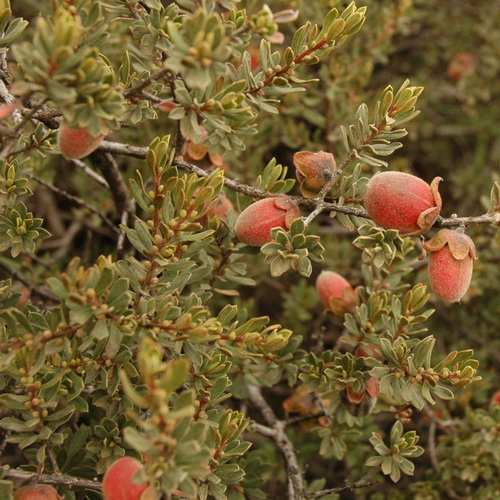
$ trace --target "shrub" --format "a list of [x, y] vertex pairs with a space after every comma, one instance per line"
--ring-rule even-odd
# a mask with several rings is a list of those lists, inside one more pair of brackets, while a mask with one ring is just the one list
[[[142, 464], [132, 480], [152, 497], [203, 499], [370, 499], [499, 498], [498, 447], [499, 405], [490, 401], [498, 389], [498, 314], [500, 242], [499, 150], [497, 137], [499, 13], [491, 6], [443, 2], [438, 8], [427, 0], [366, 1], [366, 7], [342, 1], [179, 0], [175, 1], [65, 0], [12, 2], [0, 0], [0, 200], [0, 402], [1, 498], [9, 499], [28, 482], [50, 485], [65, 499], [101, 500], [105, 471], [127, 459]], [[432, 178], [442, 177], [442, 210], [409, 232], [423, 233], [416, 238], [376, 225], [362, 206], [366, 187], [373, 175], [389, 166], [392, 171], [414, 174], [426, 187]], [[435, 229], [467, 232], [478, 250], [472, 280], [460, 303], [445, 304], [427, 291], [429, 258], [418, 261], [422, 246], [436, 251]], [[324, 269], [344, 277], [357, 290], [342, 318], [326, 313], [314, 283]], [[95, 149], [68, 155], [57, 146], [60, 125], [85, 132]], [[255, 248], [236, 238], [238, 212], [265, 223], [265, 238]], [[280, 212], [276, 225], [258, 208], [271, 203]], [[283, 200], [302, 211], [287, 218]]]

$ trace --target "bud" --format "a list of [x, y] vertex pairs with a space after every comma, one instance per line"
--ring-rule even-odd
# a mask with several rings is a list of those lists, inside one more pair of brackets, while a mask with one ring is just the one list
[[102, 140], [108, 132], [106, 128], [104, 132], [95, 137], [90, 134], [86, 128], [73, 129], [69, 127], [63, 122], [58, 130], [57, 141], [59, 149], [65, 158], [70, 159], [80, 159], [87, 156], [97, 149]]
[[271, 228], [280, 227], [286, 230], [290, 228], [291, 223], [300, 216], [298, 205], [293, 200], [286, 196], [276, 196], [257, 201], [245, 209], [238, 217], [235, 224], [235, 231], [239, 240], [249, 245], [260, 246], [272, 241]]
[[348, 312], [358, 305], [359, 301], [357, 293], [346, 279], [337, 273], [330, 271], [322, 271], [319, 275], [316, 282], [316, 287], [324, 305], [336, 315], [342, 317]]
[[297, 178], [299, 182], [302, 195], [307, 198], [313, 198], [317, 195], [332, 176], [337, 167], [333, 154], [322, 151], [315, 153], [305, 151], [301, 151], [294, 154], [293, 161], [296, 171]]
[[431, 286], [435, 293], [441, 300], [449, 302], [457, 302], [464, 296], [470, 284], [472, 273], [473, 263], [473, 259], [477, 259], [475, 247], [473, 241], [460, 230], [455, 230], [443, 229], [437, 233], [434, 237], [423, 245], [424, 250], [431, 252], [428, 269]]
[[374, 175], [367, 186], [363, 202], [368, 213], [376, 224], [386, 229], [396, 229], [404, 236], [414, 236], [422, 234], [428, 231], [438, 216], [442, 205], [441, 197], [438, 190], [438, 186], [442, 178], [436, 177], [430, 185], [418, 177], [406, 173], [390, 171], [392, 172], [384, 172]]

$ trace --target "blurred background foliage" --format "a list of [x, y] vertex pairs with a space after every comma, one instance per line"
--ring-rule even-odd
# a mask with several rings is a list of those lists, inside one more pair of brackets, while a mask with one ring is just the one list
[[[318, 77], [319, 81], [308, 86], [306, 92], [285, 96], [279, 106], [279, 115], [261, 113], [255, 135], [245, 138], [246, 150], [224, 154], [224, 167], [228, 175], [250, 185], [273, 157], [288, 168], [287, 178], [295, 178], [291, 157], [298, 150], [333, 152], [338, 164], [345, 158], [340, 126], [350, 124], [358, 106], [365, 101], [372, 108], [381, 90], [391, 83], [396, 89], [406, 78], [425, 89], [419, 100], [420, 116], [408, 125], [409, 135], [402, 140], [404, 146], [389, 159], [389, 169], [410, 172], [429, 182], [437, 175], [442, 176], [443, 217], [480, 215], [485, 212], [492, 183], [500, 180], [500, 29], [500, 5], [496, 2], [417, 0], [365, 0], [368, 21], [360, 32], [318, 65], [301, 67], [297, 75], [305, 78]], [[461, 304], [444, 304], [432, 296], [430, 305], [437, 310], [427, 322], [428, 330], [436, 336], [438, 352], [473, 348], [483, 381], [456, 392], [456, 399], [437, 405], [438, 422], [425, 415], [415, 416], [404, 428], [417, 430], [426, 449], [431, 427], [437, 436], [436, 449], [416, 459], [415, 477], [404, 477], [396, 486], [386, 482], [328, 498], [414, 500], [497, 498], [499, 482], [490, 476], [494, 461], [500, 458], [489, 446], [499, 439], [498, 415], [488, 416], [490, 398], [498, 389], [500, 358], [500, 233], [493, 227], [482, 225], [469, 229], [478, 251], [471, 288]], [[278, 280], [270, 277], [262, 254], [247, 255], [247, 276], [258, 282], [258, 287], [241, 286], [239, 297], [217, 296], [212, 303], [213, 311], [221, 310], [228, 301], [240, 305], [240, 314], [250, 317], [269, 315], [272, 323], [279, 323], [304, 337], [303, 348], [320, 353], [322, 349], [336, 347], [343, 332], [342, 320], [325, 314], [313, 283], [321, 269], [333, 270], [345, 276], [354, 286], [362, 284], [361, 252], [351, 245], [356, 236], [324, 213], [312, 224], [313, 233], [321, 235], [325, 262], [313, 265], [313, 275], [307, 279], [289, 271]], [[29, 200], [30, 210], [43, 219], [52, 236], [43, 242], [36, 259], [13, 260], [2, 255], [2, 266], [32, 275], [38, 283], [54, 273], [54, 265], [63, 269], [74, 255], [81, 256], [85, 264], [92, 264], [99, 255], [113, 253], [114, 241], [97, 216], [84, 213], [80, 208], [42, 186], [33, 184], [34, 197]], [[326, 478], [328, 484], [341, 484], [344, 478], [355, 481], [360, 477], [361, 466], [372, 451], [368, 444], [373, 419], [389, 429], [393, 416], [382, 413], [366, 419], [366, 426], [359, 429], [364, 439], [346, 434], [349, 452], [343, 460], [315, 455], [322, 437], [294, 425], [289, 432], [297, 448], [308, 479]], [[105, 213], [113, 213], [113, 201], [96, 193], [81, 170], [58, 156], [32, 156], [40, 176], [64, 191], [76, 194]], [[319, 23], [328, 9], [347, 7], [349, 0], [267, 0], [273, 13], [283, 9], [299, 9], [298, 20], [279, 26], [285, 36], [285, 42], [272, 48], [286, 47], [296, 28], [306, 20]], [[147, 120], [112, 133], [110, 139], [144, 147], [157, 135], [176, 132], [176, 123], [161, 111], [146, 109]], [[283, 498], [283, 470], [280, 456], [267, 440], [258, 440], [251, 457], [259, 456], [268, 467], [261, 472], [268, 498]], [[12, 1], [13, 14], [31, 21], [50, 12], [50, 2]], [[114, 23], [108, 42], [100, 49], [113, 64], [121, 59], [121, 38], [127, 28], [123, 23]], [[285, 415], [293, 394], [285, 382], [273, 388], [273, 406], [278, 415]], [[427, 283], [426, 270], [417, 262], [414, 272], [403, 277], [406, 284]], [[121, 156], [118, 163], [125, 176], [132, 177], [141, 160]], [[244, 196], [229, 191], [225, 193], [240, 211], [249, 203]], [[245, 40], [258, 65], [258, 36]], [[239, 5], [257, 13], [264, 2], [244, 0]], [[440, 427], [440, 421], [458, 420], [451, 433]], [[131, 51], [132, 64], [140, 71], [139, 57]], [[22, 38], [29, 40], [33, 27], [31, 23]], [[371, 175], [376, 169], [363, 165], [364, 173]], [[299, 194], [297, 184], [291, 193]]]

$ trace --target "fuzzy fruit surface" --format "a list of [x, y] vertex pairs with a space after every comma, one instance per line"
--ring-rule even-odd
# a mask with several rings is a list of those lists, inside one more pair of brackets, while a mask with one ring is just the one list
[[315, 153], [304, 151], [300, 151], [294, 154], [293, 161], [296, 171], [296, 175], [299, 182], [302, 195], [307, 198], [313, 198], [318, 195], [323, 187], [332, 177], [337, 167], [333, 154], [322, 151]]
[[448, 302], [457, 302], [464, 296], [470, 284], [472, 273], [472, 259], [456, 260], [446, 247], [436, 252], [432, 253], [429, 259], [429, 277], [432, 288], [438, 297], [442, 300]]
[[148, 487], [148, 483], [139, 484], [135, 484], [133, 480], [135, 473], [142, 468], [142, 464], [138, 461], [129, 457], [124, 457], [119, 459], [110, 466], [103, 478], [102, 487], [103, 495], [105, 500], [140, 500], [142, 495]]
[[459, 230], [453, 230], [445, 229], [440, 231], [430, 240], [423, 245], [425, 250], [431, 252], [428, 268], [429, 278], [432, 288], [436, 294], [441, 300], [449, 302], [457, 302], [464, 296], [470, 284], [473, 267], [473, 259], [477, 258], [473, 241]]
[[25, 486], [16, 491], [14, 496], [14, 500], [61, 500], [62, 498], [58, 494], [54, 487], [47, 485], [40, 485], [36, 484], [34, 485]]
[[325, 306], [332, 311], [335, 315], [342, 316], [358, 304], [358, 297], [356, 292], [347, 280], [336, 272], [328, 271], [322, 271], [319, 275], [316, 281], [316, 287], [322, 301]]
[[257, 201], [245, 209], [238, 217], [235, 224], [235, 231], [239, 240], [249, 245], [258, 246], [264, 245], [272, 240], [271, 229], [278, 227], [288, 230], [292, 222], [300, 216], [300, 212], [296, 203], [286, 196], [278, 196]]
[[413, 175], [400, 172], [383, 172], [373, 176], [367, 186], [363, 201], [366, 210], [376, 224], [386, 229], [395, 229], [404, 235], [417, 235], [422, 234], [430, 228], [439, 214], [442, 202], [437, 188], [439, 183], [442, 179], [438, 177], [434, 179], [430, 185], [421, 179]]
[[90, 134], [86, 128], [73, 129], [62, 123], [58, 131], [57, 140], [58, 146], [62, 154], [68, 159], [78, 159], [83, 158], [89, 155], [98, 147], [105, 135], [106, 134], [101, 134], [95, 137]]

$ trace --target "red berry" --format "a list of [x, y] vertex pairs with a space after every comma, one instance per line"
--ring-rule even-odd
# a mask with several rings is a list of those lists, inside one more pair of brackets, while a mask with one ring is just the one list
[[292, 222], [300, 216], [298, 205], [287, 196], [276, 196], [257, 201], [245, 209], [238, 217], [235, 224], [235, 231], [239, 240], [249, 245], [260, 246], [272, 241], [271, 228], [279, 227], [288, 230]]
[[[144, 498], [143, 494], [148, 487], [148, 483], [135, 484], [134, 479], [134, 475], [142, 468], [142, 464], [138, 461], [130, 457], [123, 457], [114, 462], [109, 468], [103, 478], [102, 488], [104, 500], [141, 500], [141, 497]], [[155, 499], [155, 496], [150, 497]]]
[[62, 498], [58, 494], [55, 488], [49, 485], [35, 484], [33, 485], [25, 486], [16, 491], [14, 496], [14, 500], [61, 500]]
[[93, 152], [99, 145], [107, 132], [94, 137], [90, 134], [86, 128], [73, 129], [62, 123], [58, 131], [57, 140], [60, 151], [67, 159], [79, 159], [87, 156]]
[[431, 286], [435, 293], [441, 300], [449, 302], [455, 302], [460, 300], [466, 292], [470, 284], [472, 274], [473, 260], [477, 258], [474, 243], [469, 237], [459, 230], [442, 229], [434, 237], [423, 245], [424, 249], [431, 252], [428, 269]]
[[318, 277], [316, 283], [317, 290], [324, 305], [336, 315], [341, 317], [358, 305], [359, 301], [358, 296], [356, 292], [347, 280], [337, 273], [330, 271], [322, 271]]
[[442, 203], [438, 188], [439, 182], [443, 179], [436, 177], [430, 185], [418, 177], [404, 173], [390, 171], [392, 172], [384, 172], [374, 175], [367, 186], [363, 202], [368, 213], [375, 223], [386, 229], [397, 229], [402, 235], [411, 236], [422, 234], [429, 230], [439, 214]]

